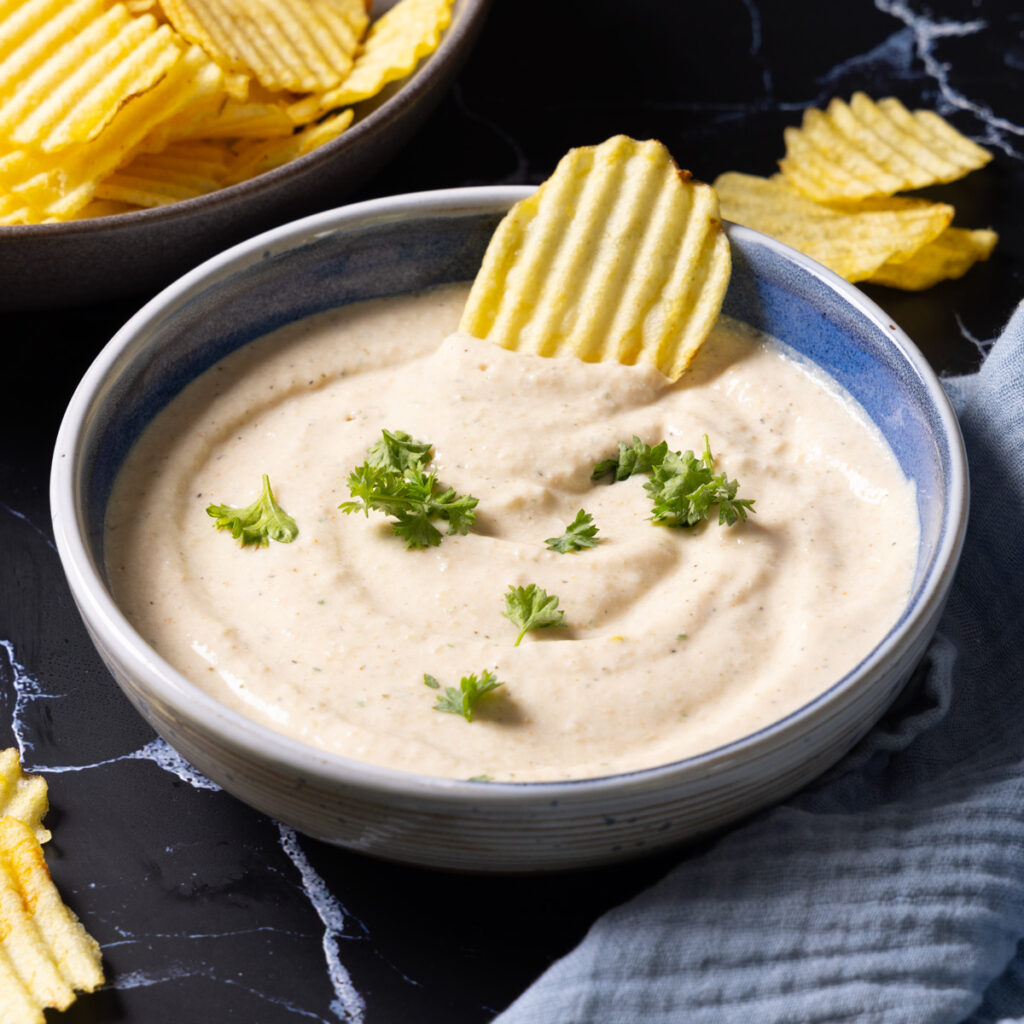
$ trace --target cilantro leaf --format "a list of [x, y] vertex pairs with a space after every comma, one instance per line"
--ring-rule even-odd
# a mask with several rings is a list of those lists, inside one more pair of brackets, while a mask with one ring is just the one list
[[290, 543], [298, 534], [297, 523], [278, 504], [272, 491], [268, 475], [263, 473], [261, 493], [255, 501], [244, 507], [234, 507], [222, 504], [210, 504], [206, 510], [207, 514], [215, 519], [214, 528], [230, 530], [234, 538], [239, 540], [242, 546], [268, 546], [270, 539], [283, 543]]
[[394, 519], [392, 532], [405, 540], [407, 548], [416, 549], [440, 545], [442, 534], [432, 521], [438, 519], [448, 522], [448, 534], [466, 534], [475, 521], [478, 499], [469, 495], [459, 495], [451, 488], [441, 489], [435, 474], [426, 468], [431, 459], [429, 442], [417, 442], [404, 432], [382, 430], [382, 438], [369, 448], [367, 460], [353, 470], [347, 481], [353, 499], [338, 506], [346, 514], [361, 511], [368, 516], [371, 510], [380, 511]]
[[459, 688], [445, 687], [443, 695], [439, 696], [437, 703], [432, 706], [434, 710], [463, 715], [466, 720], [471, 722], [476, 704], [483, 695], [503, 685], [491, 671], [485, 669], [478, 678], [475, 673], [461, 678]]
[[618, 456], [595, 465], [593, 478], [597, 479], [609, 473], [615, 473], [615, 481], [623, 480], [636, 473], [647, 473], [650, 478], [643, 486], [652, 500], [652, 521], [674, 527], [689, 527], [711, 517], [713, 508], [717, 506], [719, 525], [733, 525], [754, 511], [754, 499], [736, 499], [739, 484], [724, 474], [716, 474], [708, 437], [705, 433], [703, 452], [699, 460], [692, 451], [670, 452], [665, 441], [653, 447], [647, 445], [634, 435], [631, 445], [620, 441]]
[[424, 684], [430, 688], [435, 689], [440, 689], [440, 682], [433, 676], [424, 672], [423, 679]]
[[594, 524], [592, 515], [580, 509], [572, 523], [567, 527], [563, 535], [559, 537], [548, 538], [545, 542], [548, 548], [563, 553], [572, 553], [596, 546], [598, 527]]
[[510, 586], [505, 596], [505, 606], [503, 614], [513, 622], [520, 630], [513, 646], [518, 646], [526, 633], [534, 629], [554, 626], [565, 627], [565, 612], [558, 608], [559, 600], [557, 596], [549, 595], [541, 588], [532, 583], [525, 587]]

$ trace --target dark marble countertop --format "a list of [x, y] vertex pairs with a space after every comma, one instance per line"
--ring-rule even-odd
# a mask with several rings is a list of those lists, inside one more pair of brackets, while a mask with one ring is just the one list
[[[47, 495], [49, 461], [59, 420], [75, 384], [101, 346], [147, 296], [93, 308], [5, 315], [0, 328], [4, 353], [0, 410], [0, 746], [19, 745], [27, 767], [44, 775], [50, 787], [48, 863], [63, 895], [101, 943], [109, 984], [80, 1000], [61, 1020], [140, 1022], [219, 1021], [477, 1024], [489, 1020], [580, 938], [597, 914], [651, 883], [685, 852], [614, 869], [534, 879], [461, 877], [390, 865], [308, 840], [247, 808], [192, 771], [136, 716], [95, 654], [69, 597], [52, 540]], [[567, 148], [621, 133], [659, 137], [695, 175], [709, 181], [725, 169], [771, 174], [785, 126], [798, 122], [803, 107], [860, 90], [937, 110], [996, 155], [989, 167], [931, 193], [954, 201], [962, 226], [993, 226], [1002, 236], [993, 258], [961, 279], [919, 294], [866, 289], [944, 374], [969, 371], [1024, 293], [1024, 89], [1024, 11], [1007, 0], [835, 0], [725, 0], [713, 5], [670, 0], [496, 0], [483, 34], [451, 93], [394, 162], [355, 198], [468, 184], [540, 182]]]

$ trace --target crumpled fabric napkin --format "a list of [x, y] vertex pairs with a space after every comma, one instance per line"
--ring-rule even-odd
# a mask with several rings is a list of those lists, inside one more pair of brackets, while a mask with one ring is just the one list
[[943, 619], [923, 665], [917, 688], [823, 779], [783, 804], [743, 824], [700, 853], [688, 856], [657, 885], [599, 919], [579, 946], [549, 969], [495, 1024], [833, 1024], [987, 1024], [1024, 1020], [1024, 303], [1020, 304], [978, 373], [945, 382], [964, 432], [971, 475], [971, 517], [963, 556]]

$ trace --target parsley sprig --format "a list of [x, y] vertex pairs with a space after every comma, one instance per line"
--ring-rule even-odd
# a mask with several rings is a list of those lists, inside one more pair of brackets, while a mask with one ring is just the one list
[[563, 535], [546, 539], [545, 543], [549, 549], [562, 553], [573, 553], [596, 546], [598, 542], [596, 536], [598, 528], [594, 523], [592, 515], [580, 509], [572, 523], [568, 525]]
[[[461, 678], [459, 687], [445, 687], [443, 694], [439, 695], [437, 702], [433, 707], [434, 710], [462, 715], [467, 721], [471, 722], [476, 704], [483, 695], [503, 685], [491, 671], [485, 669], [479, 676], [472, 674]], [[434, 676], [424, 673], [424, 684], [433, 689], [440, 689], [440, 684]]]
[[549, 627], [565, 627], [565, 611], [558, 608], [559, 600], [557, 596], [547, 594], [545, 590], [532, 583], [524, 587], [510, 586], [505, 596], [505, 606], [503, 614], [513, 622], [520, 630], [513, 646], [518, 646], [527, 632], [535, 629]]
[[615, 481], [621, 481], [637, 473], [647, 473], [650, 478], [643, 486], [652, 500], [652, 521], [675, 527], [689, 527], [711, 517], [713, 507], [718, 506], [718, 521], [720, 525], [733, 525], [754, 511], [754, 499], [736, 499], [739, 484], [725, 475], [714, 473], [714, 460], [706, 433], [703, 453], [699, 459], [692, 451], [670, 452], [665, 440], [652, 448], [634, 435], [632, 443], [620, 442], [618, 457], [599, 462], [593, 470], [593, 480], [613, 472]]
[[449, 535], [466, 533], [475, 521], [478, 499], [470, 495], [458, 495], [453, 488], [441, 488], [434, 473], [426, 469], [431, 459], [431, 443], [413, 440], [406, 432], [382, 430], [382, 439], [371, 446], [365, 462], [352, 471], [347, 481], [353, 500], [344, 502], [338, 507], [346, 514], [361, 511], [368, 516], [371, 510], [381, 511], [395, 520], [392, 526], [394, 534], [405, 540], [407, 548], [416, 549], [439, 545], [443, 536], [433, 520], [447, 521]]
[[263, 474], [261, 494], [249, 506], [235, 507], [224, 504], [210, 504], [206, 510], [207, 514], [215, 519], [214, 528], [230, 530], [233, 537], [240, 541], [241, 546], [253, 546], [266, 547], [271, 539], [283, 543], [290, 543], [298, 534], [297, 523], [276, 502], [267, 473]]

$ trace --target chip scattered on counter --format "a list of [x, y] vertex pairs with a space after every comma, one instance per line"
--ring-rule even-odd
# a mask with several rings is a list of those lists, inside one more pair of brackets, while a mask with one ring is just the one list
[[828, 202], [894, 195], [899, 192], [955, 181], [992, 160], [989, 153], [961, 134], [934, 112], [923, 110], [911, 112], [896, 98], [881, 99], [877, 104], [862, 92], [855, 93], [849, 104], [835, 97], [824, 112], [811, 107], [805, 111], [802, 126], [785, 129], [786, 156], [778, 163], [783, 176], [797, 189], [817, 201]]
[[976, 261], [988, 259], [999, 238], [994, 231], [987, 229], [970, 230], [950, 227], [903, 262], [888, 262], [872, 274], [868, 281], [905, 290], [923, 290], [943, 280], [960, 278]]
[[44, 1024], [46, 1008], [66, 1009], [74, 1001], [76, 991], [93, 991], [104, 982], [99, 946], [61, 899], [51, 879], [40, 843], [50, 836], [40, 823], [47, 806], [45, 779], [23, 775], [16, 749], [0, 751], [0, 1018], [7, 1024]]
[[723, 217], [763, 232], [805, 253], [852, 282], [867, 280], [884, 265], [910, 257], [928, 243], [938, 238], [953, 220], [954, 208], [947, 204], [897, 197], [867, 200], [860, 203], [825, 205], [807, 198], [779, 177], [768, 179], [728, 171], [716, 179], [714, 186], [718, 194]]
[[950, 227], [955, 211], [949, 204], [897, 197], [896, 193], [954, 181], [989, 162], [992, 156], [931, 110], [910, 111], [894, 97], [875, 101], [858, 91], [848, 104], [836, 97], [825, 110], [807, 109], [801, 127], [785, 129], [786, 155], [779, 161], [780, 175], [767, 179], [727, 171], [715, 181], [725, 218], [767, 233], [811, 256], [852, 282], [863, 281], [909, 290], [921, 290], [944, 280], [962, 276], [976, 261], [988, 259], [999, 237], [993, 231]]
[[0, 817], [7, 816], [17, 818], [28, 826], [40, 843], [48, 841], [52, 834], [41, 823], [48, 809], [47, 784], [41, 776], [27, 775], [22, 770], [18, 752], [14, 747], [0, 751]]
[[650, 363], [673, 381], [682, 374], [717, 320], [731, 271], [731, 258], [714, 190], [679, 169], [662, 143], [616, 136], [597, 146], [572, 149], [534, 194], [516, 204], [498, 225], [473, 284], [459, 329], [510, 349], [545, 355], [573, 355], [585, 361], [616, 360], [625, 364]]
[[[10, 0], [0, 6], [0, 225], [39, 223], [113, 214], [180, 201], [243, 181], [305, 154], [342, 133], [356, 117], [352, 105], [377, 94], [390, 82], [408, 75], [438, 45], [455, 0], [400, 0], [374, 22], [370, 22], [368, 0], [132, 0]], [[205, 166], [191, 169], [180, 164], [182, 148], [169, 163], [155, 159], [171, 146], [219, 142], [226, 164], [213, 176]]]

